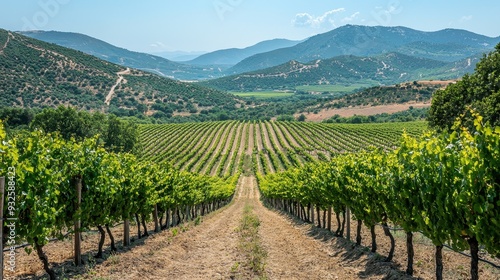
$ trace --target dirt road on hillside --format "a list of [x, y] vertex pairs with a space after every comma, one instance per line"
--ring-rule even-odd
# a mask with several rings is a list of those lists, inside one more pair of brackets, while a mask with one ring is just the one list
[[124, 78], [122, 75], [130, 74], [130, 70], [128, 67], [126, 70], [119, 72], [115, 73], [118, 75], [118, 78], [115, 84], [113, 85], [108, 94], [106, 97], [105, 102], [108, 105], [110, 105], [110, 103], [115, 93], [115, 91], [116, 87], [120, 85], [124, 80]]

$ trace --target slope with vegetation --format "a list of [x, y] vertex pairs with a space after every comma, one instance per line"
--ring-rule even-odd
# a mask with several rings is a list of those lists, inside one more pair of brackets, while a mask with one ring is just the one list
[[343, 56], [321, 60], [316, 60], [306, 63], [291, 61], [281, 65], [253, 72], [245, 73], [221, 78], [202, 82], [200, 84], [218, 89], [232, 91], [247, 91], [277, 89], [294, 89], [299, 86], [309, 85], [350, 85], [355, 84], [378, 85], [382, 84], [387, 85], [416, 80], [429, 79], [457, 79], [466, 73], [471, 72], [479, 57], [472, 57], [463, 61], [453, 62], [446, 62], [415, 57], [397, 53], [390, 53], [372, 57]]
[[193, 66], [175, 62], [169, 60], [161, 57], [149, 54], [131, 51], [117, 47], [103, 41], [82, 34], [66, 32], [48, 31], [28, 31], [24, 32], [20, 32], [20, 34], [36, 39], [80, 51], [112, 63], [145, 71], [180, 80], [194, 80], [212, 78], [223, 76], [219, 67], [212, 68]]
[[[197, 85], [184, 83], [137, 70], [132, 70], [126, 73], [122, 67], [99, 59], [81, 52], [50, 44], [0, 29], [0, 45], [5, 45], [0, 54], [0, 106], [32, 108], [55, 107], [59, 105], [68, 105], [81, 109], [115, 113], [121, 116], [127, 116], [159, 113], [164, 115], [171, 116], [176, 113], [195, 113], [205, 108], [221, 107], [234, 108], [239, 102], [234, 96], [219, 91], [203, 88]], [[106, 98], [115, 84], [114, 93], [111, 97], [109, 106], [105, 103]]]
[[429, 115], [429, 121], [431, 125], [439, 129], [444, 130], [452, 128], [455, 120], [463, 114], [468, 114], [468, 108], [474, 108], [492, 125], [500, 126], [500, 44], [498, 44], [494, 51], [484, 56], [477, 65], [474, 73], [470, 75], [466, 75], [458, 82], [449, 86], [445, 89], [439, 91], [434, 94], [432, 104]]

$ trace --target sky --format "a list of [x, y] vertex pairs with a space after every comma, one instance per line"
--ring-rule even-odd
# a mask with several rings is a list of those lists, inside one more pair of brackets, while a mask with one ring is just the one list
[[165, 51], [210, 51], [229, 48], [243, 48], [265, 40], [280, 38], [299, 40], [349, 24], [363, 25], [402, 26], [424, 31], [433, 31], [449, 28], [463, 29], [492, 37], [500, 36], [500, 1], [494, 0], [459, 1], [435, 0], [362, 0], [338, 1], [330, 0], [148, 0], [0, 0], [0, 28], [15, 31], [38, 30], [51, 30], [82, 33], [130, 50], [153, 53]]

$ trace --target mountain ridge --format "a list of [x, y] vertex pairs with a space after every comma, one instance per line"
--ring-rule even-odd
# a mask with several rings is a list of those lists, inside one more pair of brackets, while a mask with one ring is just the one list
[[246, 58], [259, 53], [271, 51], [277, 49], [293, 46], [303, 41], [296, 41], [285, 39], [276, 38], [278, 39], [265, 40], [251, 46], [243, 48], [232, 48], [219, 50], [212, 52], [207, 53], [200, 56], [194, 59], [189, 61], [185, 61], [184, 63], [192, 65], [234, 65]]
[[[301, 43], [294, 46], [259, 54], [249, 57], [227, 70], [227, 73], [234, 74], [258, 70], [282, 64], [291, 60], [306, 62], [316, 59], [324, 59], [342, 55], [371, 56], [391, 52], [395, 52], [427, 58], [442, 59], [450, 56], [454, 57], [455, 61], [472, 56], [478, 53], [490, 51], [500, 41], [500, 37], [490, 37], [459, 29], [446, 29], [430, 32], [421, 31], [401, 26], [395, 27], [346, 25], [330, 31], [313, 36]], [[443, 53], [432, 53], [424, 48], [418, 47], [417, 42], [423, 42], [435, 46]], [[445, 45], [451, 43], [459, 45], [453, 49], [454, 53], [446, 50]]]

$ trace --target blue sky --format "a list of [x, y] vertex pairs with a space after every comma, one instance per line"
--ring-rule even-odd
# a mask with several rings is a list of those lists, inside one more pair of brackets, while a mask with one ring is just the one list
[[463, 1], [425, 0], [353, 0], [349, 1], [303, 0], [120, 0], [0, 0], [0, 28], [16, 31], [33, 29], [65, 31], [82, 33], [134, 51], [150, 52], [179, 50], [186, 51], [211, 51], [219, 49], [235, 47], [245, 47], [266, 39], [281, 38], [298, 40], [348, 24], [395, 26], [405, 26], [419, 30], [432, 31], [448, 28], [459, 28], [494, 37], [500, 36], [500, 0]]

